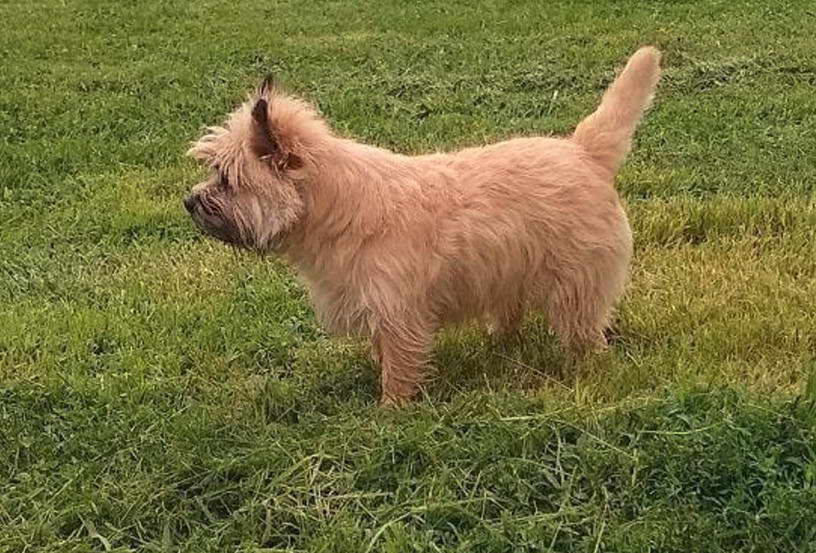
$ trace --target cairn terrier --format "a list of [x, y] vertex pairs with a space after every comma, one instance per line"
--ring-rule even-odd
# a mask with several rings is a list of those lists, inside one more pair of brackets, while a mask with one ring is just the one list
[[200, 230], [235, 247], [280, 255], [296, 268], [309, 290], [321, 323], [331, 331], [371, 338], [372, 354], [381, 371], [381, 403], [398, 405], [413, 396], [427, 371], [434, 333], [444, 325], [479, 319], [501, 334], [516, 333], [527, 310], [540, 309], [565, 349], [576, 352], [603, 349], [610, 316], [624, 288], [632, 250], [631, 231], [614, 186], [616, 174], [631, 146], [631, 138], [659, 80], [659, 52], [649, 46], [637, 51], [605, 93], [597, 110], [582, 121], [571, 136], [519, 138], [456, 152], [406, 156], [336, 135], [310, 104], [289, 96], [268, 80], [219, 127], [211, 128], [188, 152], [211, 170], [209, 178], [194, 187], [183, 203]]

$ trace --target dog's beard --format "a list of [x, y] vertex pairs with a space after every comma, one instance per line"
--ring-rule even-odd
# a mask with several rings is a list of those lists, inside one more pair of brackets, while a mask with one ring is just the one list
[[196, 225], [204, 234], [233, 246], [238, 246], [242, 241], [240, 238], [241, 234], [225, 213], [229, 208], [220, 204], [216, 205], [210, 198], [204, 196], [197, 203], [195, 207], [190, 213], [191, 217]]
[[236, 232], [228, 227], [222, 219], [211, 216], [205, 213], [195, 213], [192, 217], [197, 227], [206, 235], [216, 239], [229, 245], [239, 247], [241, 243]]
[[208, 210], [204, 203], [191, 212], [191, 217], [196, 225], [204, 234], [239, 250], [245, 250], [260, 254], [274, 253], [280, 249], [286, 233], [269, 222], [264, 220], [259, 211], [250, 209], [248, 213], [240, 212], [233, 206], [221, 205], [219, 213]]

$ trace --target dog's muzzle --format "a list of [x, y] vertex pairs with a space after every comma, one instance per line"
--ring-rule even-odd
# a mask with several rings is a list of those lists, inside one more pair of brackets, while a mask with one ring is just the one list
[[185, 208], [198, 228], [207, 235], [227, 243], [234, 245], [238, 245], [238, 241], [233, 231], [227, 224], [223, 218], [210, 211], [205, 203], [202, 202], [201, 198], [198, 194], [192, 193], [184, 198], [183, 203]]

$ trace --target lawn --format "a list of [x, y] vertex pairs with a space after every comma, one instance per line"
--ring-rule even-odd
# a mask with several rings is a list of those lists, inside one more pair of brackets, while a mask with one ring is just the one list
[[[0, 4], [0, 218], [0, 552], [374, 552], [816, 552], [816, 13], [810, 0], [469, 2], [236, 2], [11, 0]], [[281, 262], [237, 254], [198, 235], [180, 201], [203, 171], [182, 154], [206, 125], [215, 124], [270, 71], [292, 91], [314, 101], [339, 132], [409, 154], [448, 149], [522, 135], [565, 133], [594, 108], [617, 68], [645, 42], [664, 50], [664, 79], [618, 180], [634, 229], [636, 249], [631, 281], [609, 353], [569, 366], [540, 316], [526, 322], [524, 345], [508, 350], [494, 348], [477, 328], [451, 329], [439, 338], [433, 360], [439, 371], [417, 403], [396, 412], [376, 408], [377, 375], [362, 343], [328, 338], [317, 324], [296, 276]]]

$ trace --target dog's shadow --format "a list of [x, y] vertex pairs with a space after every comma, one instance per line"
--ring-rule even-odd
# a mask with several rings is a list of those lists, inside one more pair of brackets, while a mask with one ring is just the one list
[[605, 371], [614, 356], [624, 355], [635, 344], [620, 326], [613, 327], [605, 333], [610, 350], [577, 358], [566, 353], [557, 339], [551, 332], [544, 316], [533, 316], [526, 321], [517, 337], [509, 341], [495, 341], [483, 329], [476, 327], [457, 328], [445, 331], [437, 339], [433, 363], [436, 368], [423, 389], [425, 397], [436, 403], [453, 401], [457, 396], [475, 391], [532, 393], [548, 386], [572, 394], [578, 381], [594, 381], [598, 371]]
[[[482, 328], [471, 326], [447, 329], [437, 337], [432, 360], [433, 369], [416, 400], [421, 402], [425, 400], [437, 405], [450, 403], [473, 392], [533, 394], [543, 388], [555, 388], [568, 395], [574, 392], [576, 382], [609, 364], [609, 354], [592, 355], [585, 359], [576, 359], [564, 353], [556, 337], [551, 334], [544, 319], [532, 318], [525, 322], [517, 339], [505, 342], [493, 340]], [[339, 341], [335, 339], [324, 342], [331, 350], [316, 349], [302, 355], [297, 363], [304, 372], [296, 370], [268, 380], [262, 389], [257, 390], [256, 400], [265, 420], [295, 424], [304, 412], [318, 412], [324, 415], [332, 415], [356, 407], [365, 409], [374, 403], [379, 394], [378, 369], [370, 359], [366, 346], [356, 341]], [[606, 334], [612, 348], [626, 347], [627, 338], [618, 331], [614, 330]]]
[[574, 375], [574, 363], [561, 349], [556, 338], [550, 334], [544, 324], [537, 320], [529, 320], [523, 326], [519, 335], [507, 340], [497, 340], [478, 327], [466, 327], [450, 329], [440, 334], [436, 342], [433, 363], [434, 369], [424, 389], [425, 395], [434, 402], [447, 402], [462, 394], [477, 390], [498, 391], [533, 391], [547, 385], [569, 387]]

